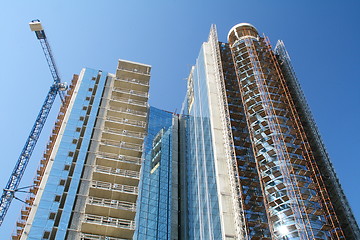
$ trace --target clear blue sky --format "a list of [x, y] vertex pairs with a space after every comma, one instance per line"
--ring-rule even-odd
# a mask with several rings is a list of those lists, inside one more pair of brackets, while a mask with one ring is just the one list
[[[359, 114], [360, 96], [359, 66], [360, 46], [359, 41], [360, 1], [296, 1], [280, 0], [276, 1], [256, 0], [248, 1], [238, 0], [234, 1], [166, 0], [127, 1], [123, 0], [93, 1], [76, 0], [78, 1], [3, 1], [1, 8], [0, 68], [1, 72], [0, 105], [1, 112], [0, 125], [1, 136], [0, 143], [1, 158], [0, 179], [0, 188], [4, 187], [28, 135], [52, 81], [45, 59], [38, 41], [27, 25], [32, 19], [41, 19], [45, 28], [63, 81], [68, 81], [84, 67], [89, 67], [114, 73], [118, 58], [141, 62], [152, 65], [152, 73], [150, 94], [150, 103], [154, 106], [171, 111], [179, 111], [186, 90], [186, 81], [190, 68], [194, 63], [202, 43], [207, 40], [210, 25], [216, 23], [220, 40], [225, 41], [229, 29], [234, 25], [241, 22], [251, 22], [260, 32], [264, 32], [274, 44], [277, 39], [283, 39], [289, 52], [294, 66], [342, 185], [356, 217], [360, 222], [360, 182], [358, 176], [360, 167], [359, 150], [360, 139]], [[22, 186], [30, 185], [57, 113], [59, 105], [57, 101], [27, 171]], [[7, 239], [14, 228], [16, 220], [19, 216], [19, 204], [15, 200], [0, 231], [0, 239]]]

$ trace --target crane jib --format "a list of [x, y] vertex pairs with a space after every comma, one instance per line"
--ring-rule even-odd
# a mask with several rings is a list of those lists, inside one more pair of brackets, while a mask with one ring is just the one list
[[47, 95], [34, 124], [15, 166], [13, 171], [1, 196], [0, 203], [0, 227], [4, 219], [6, 214], [10, 206], [12, 199], [17, 197], [13, 195], [19, 190], [19, 184], [36, 144], [56, 97], [57, 93], [59, 93], [62, 103], [64, 103], [64, 91], [67, 89], [66, 84], [61, 82], [49, 44], [47, 40], [46, 35], [39, 20], [33, 20], [30, 24], [31, 30], [35, 32], [36, 36], [39, 40], [44, 53], [52, 76], [54, 81]]

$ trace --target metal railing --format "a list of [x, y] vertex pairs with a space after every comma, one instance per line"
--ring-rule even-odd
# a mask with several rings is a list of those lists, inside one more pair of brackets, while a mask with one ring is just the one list
[[100, 235], [85, 233], [81, 233], [80, 238], [80, 240], [128, 240], [128, 239], [112, 237], [108, 236]]
[[128, 240], [128, 239], [112, 237], [108, 236], [100, 235], [85, 233], [81, 233], [80, 238], [80, 240]]
[[142, 107], [147, 107], [147, 103], [143, 101], [135, 100], [133, 99], [120, 97], [116, 96], [112, 96], [110, 99], [110, 100], [123, 103], [130, 104]]
[[140, 151], [140, 153], [143, 149], [143, 146], [139, 144], [130, 143], [126, 142], [121, 142], [112, 140], [104, 139], [105, 140], [101, 140], [100, 144], [103, 145], [111, 146], [120, 148], [129, 150]]
[[123, 93], [136, 96], [143, 97], [147, 98], [148, 97], [148, 93], [146, 92], [139, 91], [127, 89], [115, 87], [114, 86], [113, 91], [121, 93]]
[[136, 171], [127, 170], [116, 168], [109, 167], [97, 165], [96, 167], [95, 165], [95, 172], [103, 173], [108, 174], [112, 174], [127, 177], [139, 179], [140, 173]]
[[84, 217], [84, 222], [94, 224], [102, 225], [106, 226], [110, 226], [119, 228], [123, 228], [133, 230], [135, 229], [135, 222], [130, 220], [123, 219], [110, 217], [101, 216], [97, 215], [85, 214]]
[[150, 75], [150, 73], [149, 68], [143, 69], [142, 70], [137, 68], [127, 68], [118, 66], [117, 70], [121, 70], [135, 73], [139, 74]]
[[92, 187], [94, 188], [107, 190], [116, 191], [133, 194], [137, 194], [138, 192], [138, 187], [113, 183], [98, 181], [92, 181], [91, 186]]
[[108, 199], [93, 197], [88, 197], [88, 204], [93, 205], [106, 207], [118, 209], [127, 210], [135, 212], [136, 208], [136, 204], [134, 203], [123, 201]]
[[120, 81], [129, 83], [133, 83], [139, 85], [145, 86], [149, 86], [149, 82], [147, 81], [137, 79], [123, 78], [116, 78], [117, 81]]
[[145, 128], [146, 126], [146, 122], [142, 121], [128, 119], [124, 118], [120, 118], [111, 116], [107, 116], [109, 117], [106, 117], [106, 120], [121, 124], [125, 124], [126, 125], [138, 127]]
[[135, 131], [121, 130], [114, 128], [109, 128], [107, 127], [103, 129], [103, 133], [110, 133], [118, 135], [131, 137], [135, 138], [142, 139], [145, 137], [145, 133], [137, 132]]
[[134, 157], [121, 155], [109, 153], [99, 152], [101, 151], [95, 153], [95, 154], [97, 158], [102, 158], [114, 161], [118, 161], [125, 162], [133, 164], [140, 165], [141, 163], [141, 158]]
[[121, 113], [124, 113], [133, 115], [142, 117], [146, 117], [147, 115], [147, 111], [139, 111], [127, 108], [118, 107], [110, 106], [106, 109], [113, 111]]

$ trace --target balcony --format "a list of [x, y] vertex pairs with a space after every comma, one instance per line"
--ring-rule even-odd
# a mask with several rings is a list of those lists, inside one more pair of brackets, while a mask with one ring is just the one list
[[136, 204], [131, 202], [122, 201], [116, 200], [107, 199], [94, 197], [88, 197], [88, 201], [87, 204], [100, 206], [109, 207], [107, 208], [121, 209], [130, 211], [135, 212], [136, 208]]
[[130, 220], [123, 219], [111, 217], [99, 216], [100, 215], [85, 214], [83, 217], [83, 223], [81, 229], [82, 232], [98, 235], [107, 235], [113, 237], [124, 237], [128, 239], [132, 237], [135, 226], [135, 222]]
[[134, 131], [123, 130], [114, 128], [107, 128], [109, 127], [102, 129], [102, 137], [105, 138], [114, 140], [118, 140], [118, 141], [122, 140], [128, 142], [132, 142], [140, 144], [142, 144], [145, 136], [146, 136], [145, 133]]
[[137, 111], [133, 109], [130, 109], [129, 106], [125, 106], [119, 107], [111, 105], [108, 105], [107, 109], [106, 107], [107, 115], [107, 116], [111, 116], [120, 118], [124, 118], [129, 119], [141, 121], [146, 121], [148, 109], [145, 110], [147, 111]]
[[131, 202], [108, 199], [96, 197], [88, 197], [85, 212], [87, 214], [92, 214], [100, 216], [104, 216], [113, 217], [115, 216], [118, 217], [122, 216], [128, 220], [134, 220], [136, 212], [135, 213], [136, 208], [136, 204]]
[[120, 75], [122, 74], [118, 74], [119, 71], [123, 71], [127, 73], [134, 74], [143, 75], [149, 77], [150, 77], [150, 75], [149, 71], [148, 71], [144, 69], [140, 69], [136, 67], [120, 67], [120, 65], [117, 69], [117, 73], [116, 76]]
[[141, 157], [142, 152], [143, 148], [142, 144], [138, 144], [126, 142], [121, 142], [108, 139], [104, 139], [100, 141], [99, 151], [103, 152], [112, 153], [118, 153], [127, 156]]
[[136, 151], [142, 151], [143, 149], [142, 144], [137, 144], [121, 141], [120, 142], [118, 141], [108, 139], [104, 139], [100, 141], [100, 145], [101, 144], [109, 146], [112, 146], [118, 148], [119, 148]]
[[109, 128], [122, 128], [118, 125], [121, 125], [128, 130], [133, 131], [135, 131], [144, 132], [146, 127], [146, 123], [145, 121], [141, 121], [123, 118], [120, 118], [112, 116], [109, 116], [104, 119], [108, 122], [106, 122], [105, 125], [110, 125]]
[[99, 181], [92, 181], [91, 187], [96, 188], [103, 189], [107, 190], [116, 191], [133, 194], [137, 194], [138, 192], [138, 187], [125, 185], [112, 183]]
[[149, 76], [145, 75], [141, 75], [137, 73], [133, 72], [126, 72], [120, 73], [120, 70], [118, 69], [117, 78], [115, 79], [114, 86], [116, 88], [132, 89], [136, 91], [144, 92], [148, 92], [149, 88]]
[[115, 92], [129, 95], [143, 98], [147, 99], [148, 97], [148, 93], [146, 92], [127, 89], [114, 87], [113, 90]]
[[137, 111], [129, 108], [117, 107], [113, 106], [109, 106], [108, 110], [114, 111], [118, 113], [130, 114], [136, 116], [142, 117], [146, 117], [147, 115], [147, 111]]
[[102, 166], [98, 165], [94, 167], [93, 178], [93, 180], [98, 180], [108, 182], [123, 184], [128, 185], [138, 185], [140, 173], [137, 171], [128, 170], [124, 169]]
[[106, 174], [110, 174], [125, 177], [139, 179], [139, 172], [135, 171], [127, 170], [116, 168], [101, 166], [97, 165], [99, 166], [96, 166], [94, 171], [97, 172]]
[[141, 166], [141, 158], [139, 157], [135, 157], [127, 156], [111, 153], [97, 152], [96, 154], [95, 152], [96, 158], [96, 164], [102, 165], [103, 166], [107, 166], [125, 169], [136, 170], [134, 171], [139, 171]]
[[111, 103], [109, 104], [114, 105], [120, 107], [124, 105], [131, 105], [131, 107], [130, 108], [137, 111], [146, 111], [147, 109], [147, 101], [135, 100], [135, 99], [119, 97], [120, 96], [112, 96], [110, 99]]
[[80, 238], [81, 236], [80, 240], [106, 240], [104, 239], [109, 240], [128, 240], [128, 239], [112, 237], [103, 235], [99, 235], [86, 233], [81, 233]]
[[134, 230], [135, 228], [135, 222], [130, 220], [116, 218], [110, 217], [101, 216], [95, 215], [85, 214], [84, 218], [84, 222], [89, 223], [101, 225], [106, 226], [111, 226], [119, 228], [124, 228]]
[[134, 62], [126, 60], [119, 59], [118, 64], [118, 69], [125, 69], [129, 71], [140, 72], [146, 73], [148, 75], [150, 74], [151, 66], [149, 65], [136, 62]]
[[114, 199], [131, 202], [136, 202], [138, 191], [138, 187], [133, 186], [114, 183], [93, 180], [91, 183], [89, 196], [97, 197], [101, 197], [105, 198]]
[[127, 156], [120, 155], [108, 153], [104, 153], [98, 152], [95, 157], [108, 159], [114, 161], [126, 162], [132, 164], [141, 165], [141, 158], [139, 158]]

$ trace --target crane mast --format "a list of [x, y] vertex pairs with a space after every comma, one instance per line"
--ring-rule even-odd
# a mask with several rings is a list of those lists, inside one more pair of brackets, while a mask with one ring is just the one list
[[47, 40], [46, 35], [39, 20], [34, 20], [30, 22], [30, 30], [34, 31], [41, 44], [44, 53], [52, 76], [54, 81], [53, 82], [42, 106], [30, 133], [23, 148], [5, 188], [3, 190], [0, 201], [0, 227], [4, 219], [6, 214], [15, 195], [18, 190], [19, 184], [36, 144], [45, 123], [57, 94], [59, 93], [62, 103], [64, 103], [64, 92], [66, 89], [66, 83], [62, 83], [52, 54], [50, 46]]

